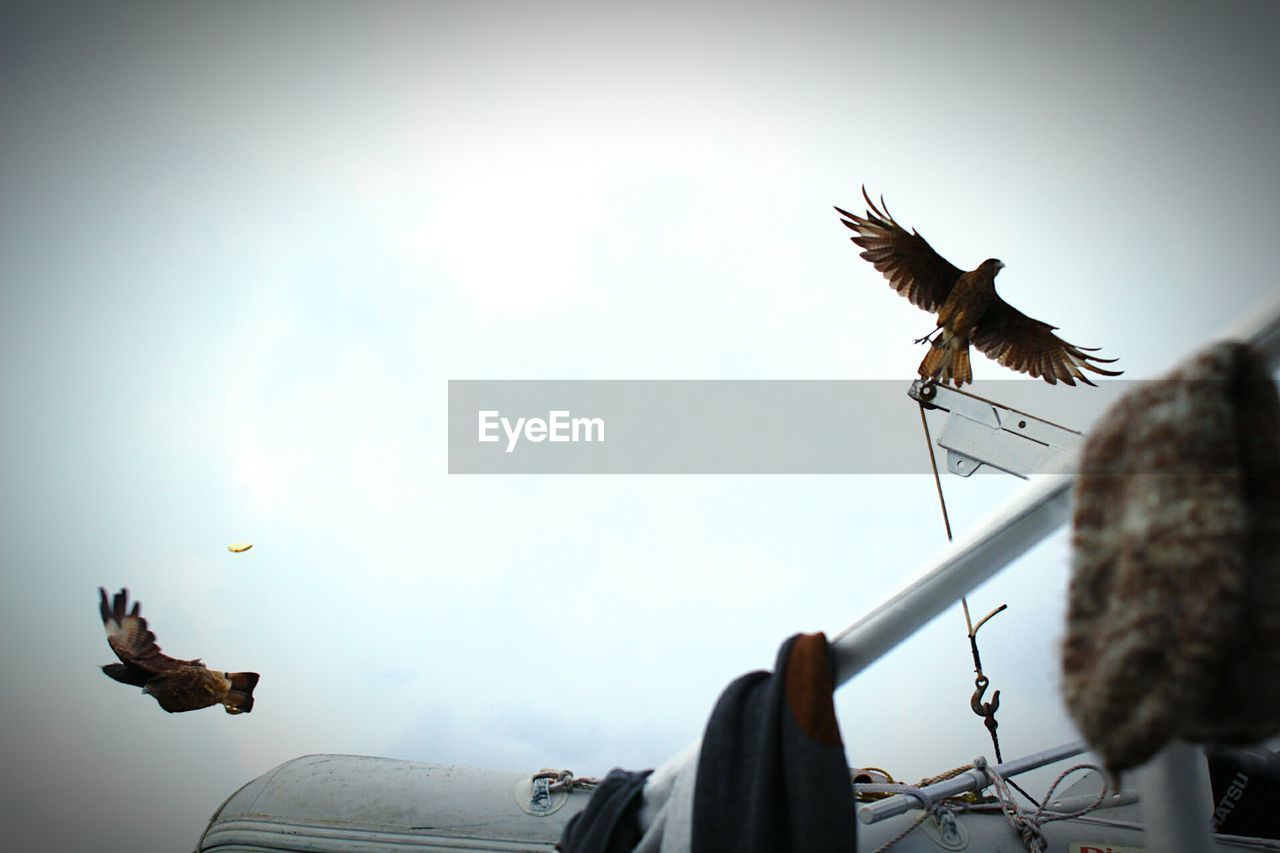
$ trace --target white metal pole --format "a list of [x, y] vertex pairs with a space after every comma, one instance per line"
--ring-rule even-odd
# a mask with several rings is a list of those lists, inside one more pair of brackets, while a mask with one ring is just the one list
[[1201, 749], [1179, 741], [1168, 746], [1146, 765], [1137, 771], [1139, 795], [1142, 806], [1145, 845], [1148, 850], [1176, 853], [1212, 853], [1211, 824], [1213, 802], [1207, 762]]
[[[847, 681], [956, 601], [1062, 525], [1068, 518], [1072, 477], [1059, 474], [1034, 477], [1030, 486], [984, 524], [952, 543], [934, 563], [927, 573], [833, 638], [837, 685]], [[1074, 451], [1065, 453], [1061, 463], [1064, 470], [1074, 468], [1080, 455]]]

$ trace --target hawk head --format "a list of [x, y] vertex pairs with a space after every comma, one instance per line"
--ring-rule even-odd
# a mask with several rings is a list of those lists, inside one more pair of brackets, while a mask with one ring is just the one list
[[1001, 260], [993, 258], [989, 258], [980, 265], [980, 269], [984, 270], [994, 277], [1006, 265]]

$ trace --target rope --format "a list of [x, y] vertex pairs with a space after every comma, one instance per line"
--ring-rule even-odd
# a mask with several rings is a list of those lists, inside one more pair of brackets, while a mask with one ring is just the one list
[[532, 775], [531, 779], [548, 778], [554, 780], [547, 788], [551, 792], [581, 790], [590, 790], [598, 786], [601, 780], [599, 778], [590, 776], [576, 777], [572, 771], [566, 770], [545, 769]]
[[931, 796], [925, 791], [921, 787], [904, 783], [858, 783], [857, 791], [858, 795], [867, 794], [880, 796], [899, 795], [905, 795], [912, 796], [920, 802], [922, 808], [927, 811], [935, 805]]
[[[953, 541], [953, 536], [937, 463], [926, 414], [926, 405], [922, 400], [919, 404], [920, 416], [925, 440], [948, 541]], [[977, 629], [973, 625], [966, 596], [962, 596], [961, 601], [976, 672], [981, 690], [985, 690], [986, 679], [983, 673], [976, 638]], [[978, 708], [976, 696], [974, 709], [984, 720], [990, 733], [997, 758], [997, 762], [1001, 760], [999, 742], [996, 734], [994, 716], [998, 701], [998, 694], [993, 704], [984, 709]], [[980, 621], [979, 626], [1004, 608], [1003, 606]]]
[[[863, 786], [874, 784], [896, 784], [894, 777], [886, 770], [876, 767], [867, 767], [863, 768], [850, 768], [850, 776], [855, 788], [855, 799], [860, 802], [868, 802], [884, 798], [891, 795], [888, 793], [866, 793], [862, 790]], [[879, 774], [884, 780], [879, 783], [874, 781], [874, 774]]]
[[[914, 785], [897, 782], [889, 772], [879, 768], [858, 768], [851, 771], [855, 787], [855, 799], [859, 802], [871, 802], [899, 794], [911, 795], [922, 803], [931, 804], [933, 803], [921, 789], [957, 776], [973, 768], [973, 764], [966, 764], [920, 780]], [[983, 799], [975, 792], [965, 792], [947, 799], [954, 801], [961, 801], [971, 804], [978, 804]], [[885, 778], [884, 782], [871, 782], [870, 770], [882, 774]]]
[[[925, 439], [941, 509], [948, 541], [952, 542], [953, 538], [949, 517], [941, 485], [940, 476], [934, 452], [926, 416], [926, 405], [921, 401], [919, 408]], [[967, 614], [967, 602], [965, 606]]]
[[[984, 675], [975, 634], [988, 620], [1007, 607], [1003, 604], [983, 618], [975, 628], [972, 621], [966, 596], [962, 596], [961, 601], [977, 677], [975, 684], [977, 688], [971, 704], [974, 712], [984, 718], [984, 724], [988, 730], [998, 762], [1003, 761], [997, 733], [996, 711], [999, 705], [999, 690], [994, 693], [992, 701], [985, 703], [981, 702], [981, 697], [990, 681]], [[953, 541], [952, 531], [926, 414], [926, 403], [918, 401], [923, 431], [948, 541]], [[1010, 779], [1010, 784], [1031, 802], [1039, 806], [1035, 799]], [[990, 403], [983, 398], [960, 391], [967, 396]]]
[[1076, 764], [1061, 772], [1051, 785], [1044, 797], [1044, 803], [1049, 803], [1057, 788], [1068, 775], [1078, 770], [1094, 770], [1102, 774], [1103, 784], [1096, 800], [1076, 811], [1063, 813], [1047, 811], [1043, 803], [1032, 812], [1019, 807], [1009, 787], [1009, 782], [992, 767], [988, 763], [985, 758], [980, 757], [973, 762], [975, 768], [985, 773], [996, 793], [1002, 810], [1010, 824], [1018, 833], [1026, 849], [1032, 853], [1046, 853], [1048, 846], [1040, 827], [1049, 822], [1081, 817], [1101, 805], [1108, 793], [1108, 783], [1100, 768], [1091, 764]]
[[[1010, 788], [1011, 782], [996, 771], [984, 758], [978, 757], [971, 766], [985, 774], [997, 795], [997, 801], [994, 805], [999, 807], [1030, 853], [1047, 853], [1048, 843], [1041, 830], [1042, 825], [1055, 821], [1080, 818], [1102, 805], [1109, 792], [1106, 776], [1095, 764], [1076, 764], [1062, 771], [1051, 784], [1043, 799], [1044, 803], [1050, 802], [1060, 784], [1073, 772], [1092, 769], [1102, 775], [1103, 785], [1097, 797], [1084, 807], [1070, 812], [1051, 812], [1042, 804], [1032, 811], [1019, 806]], [[912, 796], [919, 801], [922, 815], [895, 836], [877, 848], [873, 853], [884, 853], [931, 817], [941, 823], [945, 821], [954, 822], [956, 809], [964, 811], [982, 811], [980, 804], [964, 804], [952, 798], [936, 803], [923, 788], [924, 783], [932, 780], [923, 780], [921, 786], [896, 783], [880, 784], [862, 784], [858, 786], [859, 793], [880, 794], [900, 794]], [[945, 778], [963, 772], [970, 767], [961, 767], [939, 776]]]
[[[912, 796], [921, 804], [922, 814], [913, 822], [902, 830], [898, 834], [875, 849], [874, 853], [883, 853], [900, 841], [931, 817], [939, 821], [947, 820], [954, 821], [954, 814], [946, 802], [935, 803], [932, 798], [922, 787], [923, 781], [921, 786], [898, 783], [858, 783], [858, 796], [869, 795], [873, 798], [899, 794]], [[963, 772], [966, 768], [959, 768], [957, 772]]]
[[939, 774], [922, 779], [918, 784], [922, 787], [950, 779], [961, 774], [975, 766], [971, 763], [957, 767]]

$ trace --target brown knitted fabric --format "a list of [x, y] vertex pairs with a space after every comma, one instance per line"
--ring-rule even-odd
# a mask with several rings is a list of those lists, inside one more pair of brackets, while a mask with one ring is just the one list
[[1065, 702], [1078, 727], [1113, 772], [1143, 764], [1172, 739], [1221, 744], [1255, 743], [1280, 732], [1280, 398], [1265, 364], [1244, 344], [1219, 344], [1199, 354], [1162, 381], [1151, 383], [1121, 399], [1101, 420], [1085, 446], [1075, 497], [1072, 574], [1063, 658]]

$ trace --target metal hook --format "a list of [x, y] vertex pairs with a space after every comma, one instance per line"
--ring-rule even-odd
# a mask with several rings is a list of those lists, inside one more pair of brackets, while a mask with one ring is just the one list
[[991, 702], [983, 702], [982, 698], [990, 682], [984, 675], [979, 675], [975, 680], [976, 688], [971, 698], [971, 708], [975, 714], [984, 718], [984, 723], [990, 730], [994, 731], [998, 724], [995, 719], [995, 715], [998, 710], [1000, 693], [998, 689], [994, 691]]

